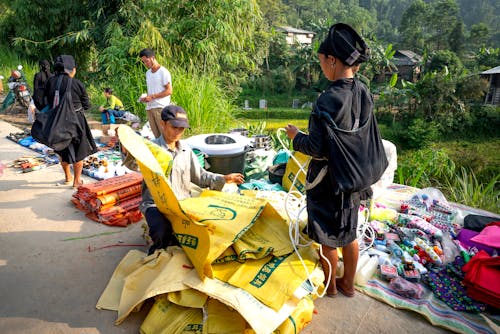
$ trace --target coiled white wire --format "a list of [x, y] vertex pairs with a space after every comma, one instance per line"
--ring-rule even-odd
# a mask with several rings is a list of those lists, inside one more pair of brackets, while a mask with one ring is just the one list
[[[309, 158], [305, 163], [301, 164], [285, 145], [282, 141], [280, 136], [280, 132], [287, 132], [283, 127], [277, 130], [277, 137], [282, 146], [291, 159], [293, 159], [299, 168], [284, 199], [284, 210], [289, 219], [289, 236], [294, 250], [302, 264], [307, 275], [309, 281], [313, 289], [312, 293], [319, 297], [323, 297], [328, 289], [330, 279], [327, 278], [325, 288], [321, 294], [317, 293], [319, 288], [309, 278], [311, 274], [308, 270], [298, 250], [298, 247], [309, 247], [313, 242], [305, 239], [300, 232], [300, 218], [303, 212], [306, 208], [306, 196], [299, 192], [293, 189], [300, 173], [307, 175], [305, 168], [312, 158]], [[360, 222], [358, 219], [357, 237], [360, 255], [371, 247], [372, 247], [375, 237], [374, 229], [369, 225], [369, 210], [366, 206], [359, 215], [365, 218]], [[332, 271], [332, 265], [322, 253], [322, 247], [318, 247], [320, 256], [327, 264], [329, 269], [330, 276]], [[369, 244], [365, 244], [366, 239], [370, 240]], [[293, 203], [294, 209], [290, 208], [291, 203]]]

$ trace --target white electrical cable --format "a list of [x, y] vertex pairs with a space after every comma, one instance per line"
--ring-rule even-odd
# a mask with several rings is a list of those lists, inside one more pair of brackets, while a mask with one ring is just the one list
[[[300, 217], [302, 213], [306, 208], [306, 197], [299, 192], [293, 189], [300, 174], [308, 175], [304, 167], [311, 161], [311, 157], [302, 165], [291, 152], [286, 147], [280, 137], [280, 132], [287, 132], [283, 127], [277, 130], [277, 138], [285, 151], [297, 165], [299, 169], [294, 178], [287, 194], [284, 200], [284, 209], [289, 219], [289, 236], [295, 251], [304, 268], [309, 280], [310, 274], [299, 252], [297, 247], [307, 247], [311, 245], [313, 241], [306, 241], [300, 232]], [[375, 232], [369, 223], [369, 210], [367, 207], [362, 211], [358, 213], [365, 216], [361, 224], [358, 220], [357, 237], [360, 255], [372, 247], [375, 237]], [[314, 286], [313, 282], [310, 281], [314, 294], [321, 298], [325, 295], [330, 283], [330, 279], [327, 279], [323, 293], [319, 294], [317, 292], [319, 287]], [[327, 263], [330, 276], [332, 273], [332, 265], [329, 260], [325, 257], [320, 246], [319, 251], [320, 257]], [[299, 209], [293, 211], [289, 208], [290, 202], [297, 203], [297, 198], [299, 203], [298, 205]], [[366, 239], [370, 240], [369, 244], [364, 243]]]
[[[321, 298], [325, 295], [328, 284], [322, 294], [318, 294], [319, 287], [314, 285], [314, 283], [309, 278], [311, 274], [308, 270], [299, 252], [297, 247], [307, 247], [311, 245], [312, 241], [301, 244], [301, 241], [305, 241], [300, 232], [300, 217], [302, 213], [306, 208], [305, 196], [293, 189], [297, 181], [300, 173], [307, 174], [305, 167], [311, 159], [310, 157], [304, 164], [300, 163], [286, 147], [284, 143], [283, 143], [279, 134], [281, 131], [286, 132], [285, 128], [279, 128], [277, 131], [277, 136], [278, 140], [288, 155], [297, 165], [299, 169], [294, 178], [285, 199], [284, 209], [289, 219], [289, 237], [295, 252], [297, 255], [305, 271], [309, 281], [314, 290], [311, 293]], [[299, 209], [292, 218], [289, 208], [289, 203], [298, 198], [299, 202]], [[320, 256], [324, 257], [320, 246]], [[327, 262], [331, 270], [331, 264], [327, 261]]]

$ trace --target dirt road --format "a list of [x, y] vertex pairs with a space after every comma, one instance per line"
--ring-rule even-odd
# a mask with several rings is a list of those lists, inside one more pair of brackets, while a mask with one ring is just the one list
[[[123, 228], [103, 225], [86, 218], [82, 212], [76, 209], [70, 201], [73, 192], [73, 188], [56, 186], [64, 177], [59, 164], [44, 169], [27, 173], [17, 173], [15, 169], [7, 168], [0, 180], [0, 333], [8, 334], [15, 333], [100, 333], [104, 334], [125, 333], [138, 333], [140, 325], [146, 314], [144, 310], [130, 316], [121, 326], [115, 326], [116, 312], [96, 310], [95, 305], [116, 266], [126, 253], [133, 248], [145, 250], [145, 247], [129, 245], [145, 245], [141, 233], [140, 223]], [[354, 298], [338, 297], [315, 300], [316, 311], [312, 322], [301, 333], [317, 334], [338, 333], [410, 333], [421, 334], [446, 333], [446, 331], [432, 326], [422, 317], [413, 313], [395, 309], [358, 292]], [[21, 131], [11, 124], [0, 120], [0, 161], [6, 163], [26, 155], [31, 156], [38, 154], [7, 139], [8, 133]], [[91, 178], [84, 177], [86, 182], [95, 182]]]

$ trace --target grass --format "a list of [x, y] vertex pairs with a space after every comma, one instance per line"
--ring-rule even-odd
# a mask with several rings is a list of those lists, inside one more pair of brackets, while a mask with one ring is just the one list
[[479, 208], [496, 213], [500, 213], [500, 186], [500, 174], [498, 174], [487, 183], [479, 183], [474, 173], [469, 171], [465, 168], [461, 168], [457, 174], [446, 182], [446, 193], [448, 200], [458, 203], [461, 203], [471, 207]]

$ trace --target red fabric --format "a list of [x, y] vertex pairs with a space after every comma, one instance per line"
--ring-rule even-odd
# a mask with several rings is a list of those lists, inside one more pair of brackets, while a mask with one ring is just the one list
[[466, 264], [461, 268], [465, 274], [463, 283], [467, 288], [467, 295], [472, 298], [498, 308], [500, 305], [500, 256], [492, 257], [486, 252], [481, 250]]

